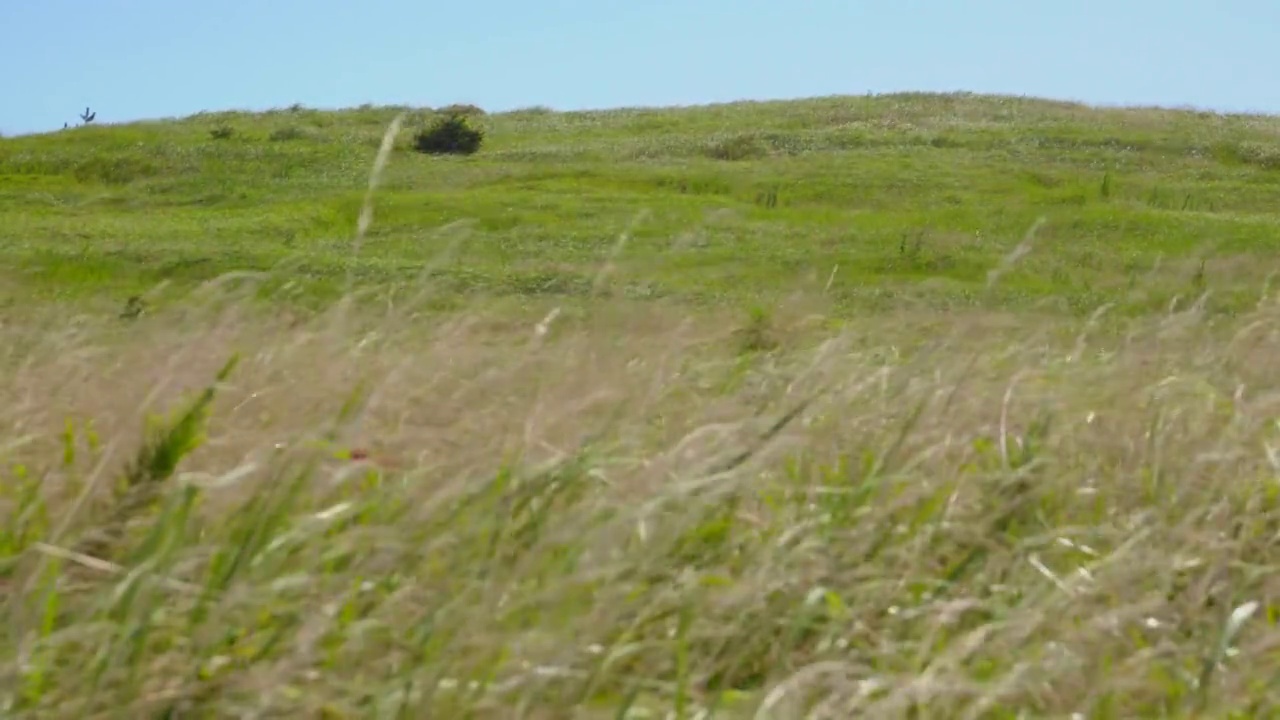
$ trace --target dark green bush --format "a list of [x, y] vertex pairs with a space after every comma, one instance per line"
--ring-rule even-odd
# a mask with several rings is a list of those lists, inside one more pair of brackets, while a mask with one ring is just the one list
[[487, 114], [483, 109], [473, 104], [462, 104], [456, 103], [437, 109], [438, 113], [449, 116], [457, 116], [476, 117], [483, 116]]
[[484, 135], [483, 131], [469, 126], [465, 117], [458, 115], [450, 115], [438, 120], [429, 127], [419, 131], [414, 138], [414, 147], [419, 152], [438, 155], [447, 154], [470, 155], [478, 151], [483, 141]]

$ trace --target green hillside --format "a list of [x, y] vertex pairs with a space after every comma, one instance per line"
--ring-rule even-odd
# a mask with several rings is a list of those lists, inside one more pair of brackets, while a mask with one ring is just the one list
[[473, 720], [1207, 718], [1280, 718], [1280, 543], [1279, 306], [1269, 288], [1280, 231], [1280, 119], [1147, 109], [1105, 110], [1039, 100], [961, 95], [904, 95], [567, 114], [538, 110], [474, 117], [489, 139], [471, 158], [417, 154], [411, 140], [431, 113], [412, 109], [376, 190], [368, 233], [356, 233], [382, 138], [400, 108], [214, 115], [0, 139], [0, 631], [0, 716], [7, 718], [469, 718]]
[[[362, 283], [415, 283], [427, 272], [448, 293], [580, 296], [628, 227], [611, 293], [733, 303], [798, 290], [824, 291], [838, 309], [864, 309], [920, 301], [931, 307], [983, 304], [1083, 313], [1109, 302], [1137, 311], [1164, 307], [1174, 298], [1212, 290], [1211, 307], [1232, 309], [1253, 302], [1269, 271], [1280, 177], [1280, 119], [1152, 109], [1103, 110], [1065, 103], [1007, 97], [907, 94], [693, 107], [560, 113], [536, 109], [474, 118], [488, 135], [483, 151], [471, 158], [438, 158], [411, 151], [411, 135], [430, 113], [411, 110], [376, 198], [375, 222], [355, 257], [352, 239], [373, 158], [395, 107], [327, 112], [296, 108], [261, 114], [209, 113], [179, 120], [88, 127], [0, 140], [0, 259], [18, 293], [134, 295], [165, 279], [180, 286], [235, 270], [275, 271], [273, 284], [320, 296], [338, 289], [350, 268]], [[1040, 217], [1046, 221], [996, 288], [986, 291], [987, 273], [1020, 244]], [[212, 136], [219, 126], [233, 130], [230, 139]]]

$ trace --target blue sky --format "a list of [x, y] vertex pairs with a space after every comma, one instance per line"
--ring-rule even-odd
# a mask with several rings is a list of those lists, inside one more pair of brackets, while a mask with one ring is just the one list
[[1280, 49], [1280, 3], [1275, 0], [798, 0], [655, 0], [627, 2], [620, 0], [345, 0], [0, 0], [0, 133], [15, 134], [59, 128], [89, 104], [101, 123], [186, 115], [202, 110], [279, 108], [296, 102], [323, 108], [373, 103], [430, 106], [469, 101], [493, 111], [540, 104], [566, 109], [682, 104], [906, 90], [1000, 92], [1115, 104], [1188, 105], [1216, 110], [1280, 112], [1276, 54]]

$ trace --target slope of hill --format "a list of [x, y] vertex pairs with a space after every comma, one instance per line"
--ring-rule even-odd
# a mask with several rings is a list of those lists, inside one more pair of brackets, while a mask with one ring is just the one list
[[1270, 289], [1280, 175], [1279, 120], [1156, 110], [1106, 110], [1010, 97], [903, 95], [600, 113], [518, 112], [481, 118], [489, 144], [474, 158], [427, 158], [408, 149], [411, 117], [375, 194], [372, 228], [354, 241], [374, 155], [397, 109], [226, 114], [0, 139], [0, 575], [0, 716], [18, 718], [718, 718], [1243, 718], [1280, 716], [1280, 546], [1279, 305]]
[[[259, 114], [211, 113], [174, 121], [97, 126], [0, 141], [0, 260], [29, 288], [131, 294], [164, 280], [181, 284], [239, 270], [279, 270], [276, 276], [324, 294], [350, 269], [367, 283], [415, 282], [427, 265], [436, 285], [454, 293], [575, 296], [588, 292], [599, 265], [627, 231], [614, 290], [630, 295], [716, 301], [823, 288], [836, 307], [994, 305], [1081, 313], [1110, 302], [1138, 311], [1166, 307], [1173, 299], [1212, 290], [1215, 309], [1251, 303], [1266, 277], [1277, 225], [1272, 212], [1280, 185], [1280, 119], [1152, 109], [1106, 110], [1032, 99], [962, 95], [892, 95], [665, 109], [562, 113], [534, 110], [479, 117], [489, 139], [479, 155], [465, 159], [432, 158], [409, 151], [409, 136], [424, 114], [412, 111], [376, 198], [376, 223], [356, 257], [351, 241], [372, 158], [395, 109], [377, 108], [332, 112], [298, 109]], [[987, 273], [1019, 245], [1041, 217], [1046, 221], [996, 289], [986, 291]], [[231, 128], [231, 138], [214, 139], [216, 127]], [[457, 251], [441, 262], [442, 250], [456, 241]]]

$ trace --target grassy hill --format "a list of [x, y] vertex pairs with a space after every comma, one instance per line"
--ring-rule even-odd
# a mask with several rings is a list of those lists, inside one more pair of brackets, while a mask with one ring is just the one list
[[180, 120], [82, 128], [0, 140], [0, 712], [13, 718], [157, 717], [478, 718], [1247, 718], [1278, 714], [1280, 575], [1279, 309], [1271, 289], [1280, 179], [1280, 119], [1150, 109], [1104, 110], [1042, 100], [961, 95], [897, 95], [569, 114], [532, 110], [474, 118], [489, 137], [477, 156], [441, 159], [412, 152], [411, 134], [429, 115], [412, 110], [372, 198], [372, 226], [356, 235], [375, 155], [397, 108], [205, 114]]
[[[396, 108], [373, 108], [336, 112], [296, 109], [263, 114], [211, 113], [174, 121], [88, 127], [0, 141], [0, 253], [16, 282], [61, 294], [106, 290], [127, 296], [160, 282], [191, 283], [232, 271], [275, 271], [276, 284], [299, 281], [309, 293], [332, 295], [350, 269], [364, 283], [406, 285], [428, 276], [446, 294], [583, 296], [621, 233], [628, 232], [614, 291], [632, 296], [733, 303], [795, 291], [821, 291], [842, 309], [969, 306], [1033, 307], [1054, 312], [1087, 313], [1106, 302], [1139, 312], [1165, 307], [1174, 298], [1213, 290], [1212, 308], [1237, 309], [1252, 303], [1268, 272], [1276, 221], [1270, 214], [1280, 182], [1280, 120], [1151, 109], [1108, 110], [1030, 99], [960, 95], [893, 95], [671, 109], [562, 113], [533, 110], [477, 118], [489, 141], [473, 159], [439, 159], [411, 152], [410, 133], [426, 118], [412, 111], [376, 198], [376, 224], [356, 255], [352, 240], [372, 157]], [[1017, 246], [1039, 217], [1046, 220], [1026, 253], [991, 293], [986, 274]], [[219, 141], [210, 132], [221, 126], [234, 134]]]

